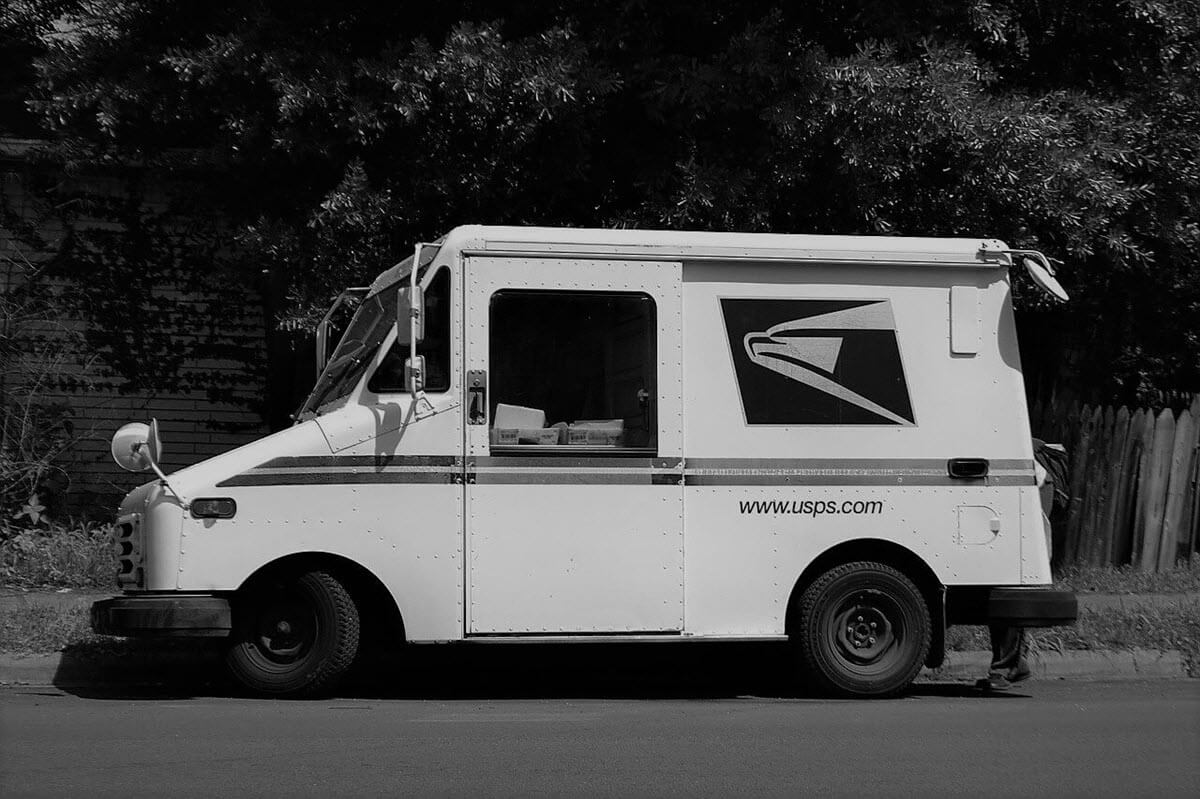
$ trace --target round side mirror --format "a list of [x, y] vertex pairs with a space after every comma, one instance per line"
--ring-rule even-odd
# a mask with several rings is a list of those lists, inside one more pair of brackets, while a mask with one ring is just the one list
[[150, 470], [158, 460], [161, 452], [161, 444], [158, 434], [156, 419], [148, 425], [144, 423], [130, 423], [123, 426], [114, 434], [111, 445], [111, 452], [115, 461], [121, 468], [133, 472]]

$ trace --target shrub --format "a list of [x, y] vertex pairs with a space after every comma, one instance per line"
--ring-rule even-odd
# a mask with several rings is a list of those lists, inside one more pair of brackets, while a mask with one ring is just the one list
[[112, 523], [98, 524], [82, 522], [69, 525], [58, 525], [45, 528], [19, 528], [9, 525], [0, 528], [0, 586], [30, 588], [36, 587], [113, 588], [116, 563]]
[[22, 245], [35, 250], [47, 246], [20, 221], [0, 201], [0, 224], [15, 231], [20, 242], [0, 258], [0, 372], [0, 517], [8, 524], [18, 521], [35, 527], [61, 511], [71, 479], [62, 464], [74, 446], [93, 432], [87, 426], [79, 427], [66, 393], [89, 388], [97, 355], [90, 350], [82, 332], [69, 326], [61, 296], [46, 283], [44, 265], [34, 264], [23, 254]]

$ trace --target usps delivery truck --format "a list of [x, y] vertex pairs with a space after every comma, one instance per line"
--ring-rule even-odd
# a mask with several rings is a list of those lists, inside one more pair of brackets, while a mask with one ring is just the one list
[[93, 628], [112, 635], [207, 636], [228, 639], [228, 666], [241, 684], [267, 695], [305, 695], [327, 691], [355, 660], [368, 628], [396, 642], [787, 640], [799, 675], [836, 694], [871, 697], [902, 693], [924, 666], [942, 663], [947, 624], [1060, 625], [1075, 620], [1075, 596], [1053, 590], [1012, 309], [1010, 267], [1020, 261], [1049, 290], [1061, 292], [1044, 257], [993, 240], [673, 232], [464, 226], [342, 297], [358, 307], [327, 359], [328, 317], [318, 332], [319, 377], [294, 426], [167, 476], [161, 472], [155, 425], [127, 424], [113, 440], [114, 457], [129, 469], [153, 469], [159, 478], [131, 492], [119, 507], [119, 596], [93, 606]]

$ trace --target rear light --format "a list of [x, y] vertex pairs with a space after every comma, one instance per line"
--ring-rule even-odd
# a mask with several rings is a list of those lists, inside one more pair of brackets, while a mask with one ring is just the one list
[[234, 516], [237, 508], [235, 500], [231, 498], [200, 498], [192, 501], [190, 505], [190, 511], [193, 518], [201, 519], [212, 518], [228, 519]]

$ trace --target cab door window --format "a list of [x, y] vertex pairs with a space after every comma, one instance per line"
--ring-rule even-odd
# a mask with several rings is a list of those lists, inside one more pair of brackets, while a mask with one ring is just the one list
[[537, 449], [554, 453], [580, 448], [598, 452], [655, 450], [657, 441], [656, 398], [656, 311], [653, 299], [645, 294], [549, 291], [506, 290], [495, 293], [490, 301], [489, 341], [491, 442], [494, 448]]

